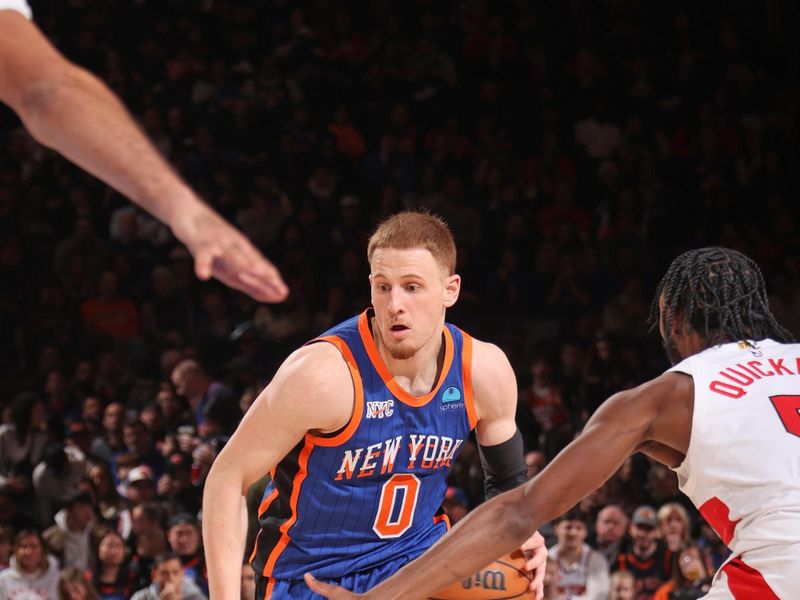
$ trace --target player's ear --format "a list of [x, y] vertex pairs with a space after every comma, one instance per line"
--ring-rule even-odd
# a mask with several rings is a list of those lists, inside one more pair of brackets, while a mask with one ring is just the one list
[[460, 291], [461, 278], [459, 274], [448, 275], [445, 281], [444, 297], [443, 300], [445, 307], [449, 308], [454, 305], [458, 298]]

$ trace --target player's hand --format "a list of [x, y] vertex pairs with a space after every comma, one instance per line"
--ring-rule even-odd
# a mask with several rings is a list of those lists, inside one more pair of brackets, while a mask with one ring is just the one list
[[246, 237], [205, 204], [198, 202], [189, 213], [183, 212], [174, 219], [175, 223], [170, 223], [171, 228], [176, 237], [187, 246], [194, 258], [196, 276], [202, 280], [207, 280], [213, 276], [228, 286], [239, 290], [262, 302], [281, 302], [287, 297], [289, 290], [276, 267], [265, 258], [251, 243]]
[[533, 574], [533, 579], [530, 584], [530, 589], [534, 594], [534, 600], [543, 600], [544, 596], [543, 587], [546, 563], [548, 555], [543, 536], [537, 531], [527, 540], [522, 544], [521, 549], [528, 559], [526, 563], [526, 569]]

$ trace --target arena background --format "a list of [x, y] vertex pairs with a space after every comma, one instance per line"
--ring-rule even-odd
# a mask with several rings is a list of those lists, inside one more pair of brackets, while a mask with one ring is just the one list
[[[207, 467], [250, 402], [292, 348], [369, 305], [365, 241], [380, 218], [405, 207], [424, 207], [445, 217], [457, 237], [463, 291], [448, 320], [507, 351], [520, 383], [519, 423], [528, 449], [548, 460], [572, 437], [604, 398], [668, 367], [657, 335], [645, 324], [657, 279], [674, 255], [693, 246], [725, 245], [752, 255], [764, 270], [774, 314], [794, 333], [800, 332], [800, 237], [798, 233], [798, 8], [793, 2], [480, 1], [114, 1], [76, 0], [32, 3], [36, 22], [66, 56], [94, 72], [118, 94], [170, 162], [205, 199], [241, 229], [279, 266], [293, 292], [283, 305], [261, 305], [216, 283], [201, 283], [193, 276], [191, 258], [166, 229], [99, 182], [33, 142], [7, 108], [0, 118], [0, 400], [6, 408], [21, 391], [31, 391], [45, 402], [49, 443], [80, 448], [88, 461], [68, 478], [48, 463], [59, 488], [47, 497], [32, 487], [21, 493], [0, 485], [0, 526], [13, 529], [30, 522], [46, 530], [71, 492], [89, 491], [101, 520], [101, 496], [85, 465], [112, 456], [111, 472], [125, 497], [132, 467], [148, 465], [150, 495], [165, 508], [157, 529], [168, 530], [170, 514], [197, 513]], [[581, 504], [593, 515], [605, 504], [619, 501], [629, 512], [643, 504], [686, 503], [669, 471], [637, 456], [605, 487]], [[184, 358], [196, 359], [215, 386], [215, 402], [199, 416], [173, 387], [172, 367]], [[467, 449], [452, 476], [454, 502], [473, 507], [482, 500], [482, 477], [474, 448]], [[114, 429], [126, 420], [145, 422], [144, 441], [127, 444]], [[121, 422], [101, 418], [106, 406], [123, 406]], [[109, 518], [114, 522], [128, 507], [123, 497]], [[693, 537], [705, 535], [692, 511]], [[190, 469], [188, 483], [175, 473]], [[214, 426], [194, 428], [207, 417]]]

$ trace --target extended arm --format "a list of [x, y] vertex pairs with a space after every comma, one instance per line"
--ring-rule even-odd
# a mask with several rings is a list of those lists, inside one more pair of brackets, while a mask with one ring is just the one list
[[284, 456], [301, 440], [308, 430], [336, 430], [350, 418], [353, 407], [353, 387], [349, 372], [338, 350], [330, 344], [320, 343], [299, 349], [282, 365], [269, 385], [256, 400], [231, 438], [213, 464], [205, 485], [203, 501], [203, 534], [211, 597], [220, 600], [239, 598], [241, 568], [247, 525], [244, 509], [244, 496], [251, 485], [273, 469]]
[[[454, 581], [468, 576], [502, 554], [512, 551], [537, 528], [575, 505], [579, 500], [604, 483], [644, 441], [654, 440], [685, 452], [691, 425], [691, 401], [686, 402], [691, 386], [682, 375], [667, 374], [637, 388], [616, 395], [607, 401], [590, 420], [582, 434], [560, 453], [542, 473], [524, 485], [490, 500], [465, 517], [424, 555], [402, 569], [395, 575], [362, 597], [366, 598], [422, 600]], [[357, 597], [336, 588], [314, 583], [315, 588], [330, 598], [343, 599]]]
[[99, 178], [169, 225], [177, 238], [187, 245], [195, 258], [197, 275], [204, 280], [212, 276], [260, 300], [274, 302], [285, 299], [288, 291], [277, 270], [252, 245], [247, 239], [198, 198], [170, 167], [136, 125], [118, 98], [93, 75], [66, 60], [47, 40], [33, 23], [14, 10], [0, 10], [0, 99], [15, 111], [33, 137]]

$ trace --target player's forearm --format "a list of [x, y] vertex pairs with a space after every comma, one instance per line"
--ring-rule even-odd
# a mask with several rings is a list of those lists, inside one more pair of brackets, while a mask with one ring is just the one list
[[212, 467], [205, 485], [203, 500], [203, 519], [202, 528], [209, 583], [210, 597], [216, 600], [239, 600], [241, 568], [247, 529], [247, 516], [245, 500], [241, 493], [242, 485], [241, 478], [235, 477], [221, 469]]
[[59, 66], [50, 65], [33, 80], [21, 82], [25, 91], [17, 95], [18, 101], [12, 105], [32, 135], [42, 144], [55, 150], [99, 178], [166, 223], [173, 225], [177, 216], [198, 209], [201, 203], [194, 193], [176, 174], [135, 123], [117, 97], [101, 82], [85, 70], [64, 61]]
[[498, 557], [517, 549], [536, 529], [538, 525], [527, 510], [519, 510], [526, 497], [521, 487], [489, 500], [470, 513], [420, 559], [409, 564], [388, 580], [370, 591], [365, 597], [384, 600], [395, 599], [411, 600], [427, 598], [451, 583], [468, 577]]

